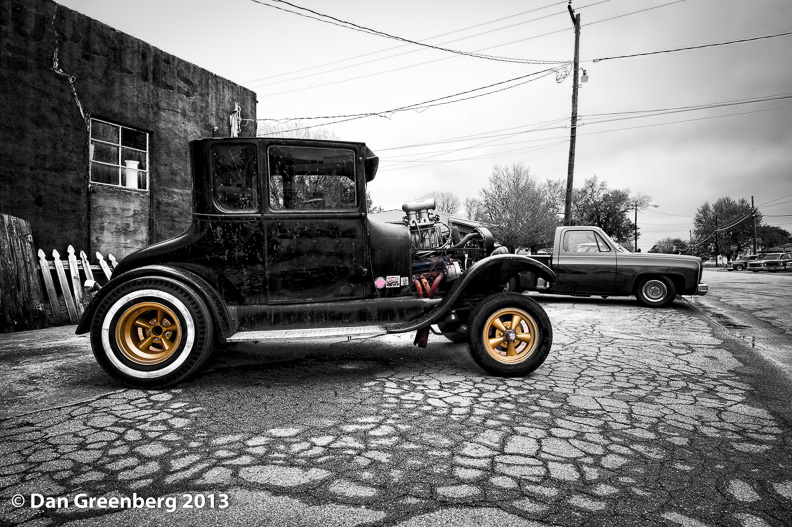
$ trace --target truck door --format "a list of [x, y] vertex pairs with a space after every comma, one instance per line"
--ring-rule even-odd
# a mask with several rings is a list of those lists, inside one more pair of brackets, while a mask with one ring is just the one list
[[295, 303], [362, 298], [365, 292], [364, 280], [368, 266], [364, 259], [364, 218], [365, 196], [362, 166], [355, 151], [349, 147], [270, 145], [267, 150], [268, 177], [267, 188], [267, 208], [264, 219], [266, 242], [267, 286], [269, 303]]
[[595, 294], [612, 294], [615, 286], [617, 263], [616, 251], [600, 236], [595, 231], [571, 229], [564, 231], [557, 255], [556, 271], [558, 280], [553, 286], [554, 291], [566, 293]]

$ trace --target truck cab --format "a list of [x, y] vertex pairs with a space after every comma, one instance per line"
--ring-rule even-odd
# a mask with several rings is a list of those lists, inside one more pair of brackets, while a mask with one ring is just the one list
[[184, 233], [131, 254], [119, 263], [109, 284], [94, 292], [76, 331], [91, 334], [91, 345], [98, 363], [115, 379], [131, 386], [158, 387], [173, 385], [197, 371], [218, 344], [247, 340], [258, 341], [335, 336], [355, 337], [414, 331], [416, 345], [425, 346], [432, 326], [450, 338], [466, 340], [478, 365], [495, 375], [525, 375], [540, 365], [548, 354], [553, 333], [545, 311], [529, 297], [503, 291], [507, 283], [524, 271], [551, 282], [556, 278], [548, 267], [526, 256], [492, 254], [495, 240], [483, 226], [462, 238], [433, 213], [433, 200], [405, 203], [403, 225], [382, 224], [367, 217], [366, 188], [375, 178], [379, 159], [364, 143], [270, 138], [199, 139], [190, 143], [193, 183], [191, 224]]

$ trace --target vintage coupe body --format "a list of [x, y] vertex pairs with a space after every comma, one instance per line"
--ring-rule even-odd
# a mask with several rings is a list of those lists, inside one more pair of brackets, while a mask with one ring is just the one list
[[519, 283], [515, 284], [517, 290], [533, 290], [545, 293], [591, 296], [628, 296], [635, 295], [639, 302], [650, 307], [662, 307], [671, 304], [678, 295], [705, 295], [709, 287], [702, 283], [702, 264], [700, 258], [691, 256], [650, 253], [631, 253], [625, 250], [598, 227], [585, 226], [557, 227], [552, 254], [532, 256], [536, 260], [544, 263], [556, 273], [555, 283], [549, 283], [528, 273], [521, 275]]
[[544, 362], [552, 344], [552, 328], [545, 311], [530, 297], [503, 290], [518, 274], [527, 272], [552, 284], [554, 271], [529, 257], [509, 254], [493, 255], [494, 239], [483, 227], [462, 237], [432, 214], [433, 200], [406, 203], [404, 225], [382, 224], [367, 218], [366, 186], [375, 176], [379, 160], [363, 143], [257, 138], [199, 139], [190, 143], [193, 178], [193, 210], [191, 226], [178, 237], [149, 246], [124, 258], [105, 287], [96, 286], [76, 333], [90, 333], [94, 356], [108, 374], [127, 385], [152, 388], [173, 385], [198, 370], [218, 343], [330, 337], [357, 337], [416, 331], [415, 345], [425, 346], [432, 326], [454, 340], [467, 340], [473, 359], [489, 373], [506, 376], [526, 375]]

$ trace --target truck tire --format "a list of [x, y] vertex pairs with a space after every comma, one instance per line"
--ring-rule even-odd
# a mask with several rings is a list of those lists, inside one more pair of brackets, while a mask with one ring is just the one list
[[177, 282], [153, 277], [134, 280], [119, 286], [108, 294], [97, 307], [91, 326], [91, 343], [96, 360], [110, 376], [126, 385], [139, 388], [163, 388], [181, 381], [196, 371], [210, 356], [214, 342], [212, 319], [208, 308], [199, 295], [189, 287]]
[[676, 297], [676, 288], [671, 280], [663, 276], [651, 277], [645, 278], [639, 282], [636, 291], [636, 296], [639, 302], [645, 306], [652, 307], [664, 307], [672, 303]]
[[498, 293], [485, 298], [474, 310], [471, 316], [469, 326], [469, 346], [472, 357], [477, 364], [486, 371], [494, 375], [509, 377], [526, 375], [540, 366], [548, 355], [552, 342], [552, 329], [550, 321], [543, 308], [535, 301], [527, 296], [514, 293]]

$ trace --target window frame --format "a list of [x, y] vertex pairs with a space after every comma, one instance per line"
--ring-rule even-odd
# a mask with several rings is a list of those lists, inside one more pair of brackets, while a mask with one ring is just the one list
[[[262, 192], [262, 175], [260, 154], [258, 145], [252, 142], [241, 140], [239, 142], [227, 143], [225, 142], [212, 144], [209, 148], [208, 152], [209, 164], [209, 177], [210, 197], [213, 207], [218, 211], [224, 215], [260, 215], [263, 209], [262, 202], [264, 198]], [[214, 163], [214, 154], [217, 148], [236, 147], [241, 147], [249, 147], [253, 149], [253, 158], [255, 163], [256, 179], [255, 184], [248, 187], [255, 190], [257, 200], [255, 209], [239, 210], [233, 210], [225, 207], [218, 199], [218, 187], [216, 184], [216, 175]]]
[[[149, 192], [150, 188], [151, 174], [150, 158], [151, 136], [150, 132], [102, 119], [91, 117], [89, 125], [89, 185], [101, 185], [112, 187], [121, 188], [130, 191]], [[126, 167], [121, 163], [123, 162], [122, 155], [124, 149], [126, 149], [145, 154], [145, 169], [137, 168], [139, 174], [141, 172], [145, 173], [145, 188], [132, 188], [126, 187], [123, 183], [123, 171]], [[118, 148], [118, 164], [113, 164], [94, 159], [94, 143], [103, 144]], [[93, 180], [93, 168], [94, 164], [118, 169], [118, 183], [109, 183]], [[94, 137], [94, 122], [98, 122], [118, 129], [118, 142], [115, 143]], [[122, 131], [125, 129], [138, 133], [145, 134], [146, 142], [146, 149], [144, 150], [122, 144]]]
[[[268, 213], [280, 215], [297, 215], [304, 214], [317, 215], [342, 213], [340, 214], [357, 213], [361, 206], [360, 173], [358, 162], [358, 152], [353, 148], [347, 145], [331, 145], [323, 146], [292, 144], [269, 144], [263, 153], [266, 164], [266, 172], [264, 180], [266, 186], [262, 197], [265, 209]], [[348, 152], [351, 156], [352, 166], [352, 183], [351, 188], [354, 192], [354, 203], [347, 208], [298, 209], [274, 208], [271, 200], [272, 196], [272, 177], [279, 174], [273, 174], [270, 153], [273, 148], [305, 149], [310, 150], [331, 150]]]

